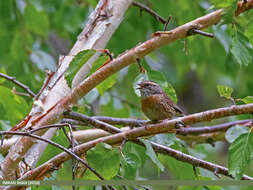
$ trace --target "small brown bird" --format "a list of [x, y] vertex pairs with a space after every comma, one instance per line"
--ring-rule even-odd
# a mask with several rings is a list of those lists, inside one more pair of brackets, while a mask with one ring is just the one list
[[184, 115], [182, 111], [168, 96], [162, 89], [159, 85], [153, 82], [149, 81], [144, 81], [137, 85], [140, 86], [136, 89], [139, 89], [141, 94], [141, 107], [143, 112], [150, 120], [154, 121], [166, 119], [170, 119], [176, 116], [182, 116]]

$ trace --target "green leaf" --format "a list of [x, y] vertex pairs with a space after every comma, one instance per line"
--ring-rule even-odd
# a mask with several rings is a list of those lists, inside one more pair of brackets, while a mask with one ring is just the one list
[[[4, 67], [0, 67], [0, 73], [5, 74], [6, 74], [6, 71]], [[0, 84], [4, 82], [6, 79], [2, 77], [0, 77]]]
[[118, 73], [116, 73], [114, 74], [101, 83], [97, 86], [97, 89], [102, 96], [103, 96], [105, 91], [112, 87], [117, 81], [118, 75]]
[[239, 99], [242, 101], [247, 104], [253, 103], [253, 96], [248, 96], [242, 99]]
[[249, 40], [252, 46], [253, 46], [253, 19], [250, 19], [249, 23], [248, 23], [246, 28], [245, 26], [245, 35]]
[[[46, 162], [49, 159], [62, 152], [62, 150], [54, 146], [50, 145], [49, 144], [46, 148], [46, 149], [42, 155], [38, 163], [37, 164], [37, 165], [41, 165], [41, 164]], [[53, 135], [52, 141], [65, 147], [67, 147], [69, 146], [69, 142], [66, 137], [64, 132], [62, 131], [64, 130], [58, 130], [54, 136]]]
[[80, 69], [90, 58], [92, 56], [96, 53], [96, 50], [85, 50], [80, 52], [79, 52], [72, 60], [64, 76], [66, 80], [69, 87], [71, 88], [72, 84], [72, 82], [76, 74]]
[[249, 131], [249, 129], [243, 126], [241, 126], [237, 125], [237, 126], [232, 127], [227, 130], [225, 134], [225, 137], [228, 142], [231, 143], [236, 139], [242, 134], [250, 132]]
[[32, 5], [30, 4], [25, 7], [24, 14], [25, 26], [27, 29], [28, 30], [42, 36], [46, 36], [48, 32], [49, 28], [49, 19], [46, 13], [45, 12], [36, 10], [36, 8]]
[[234, 18], [234, 13], [237, 7], [237, 0], [211, 0], [211, 3], [214, 4], [215, 8], [219, 8], [218, 9], [222, 8], [223, 10], [222, 17], [223, 21], [222, 24], [231, 23], [233, 22]]
[[223, 85], [217, 85], [217, 89], [219, 94], [221, 97], [226, 97], [224, 98], [230, 99], [231, 97], [232, 91], [233, 93], [233, 88]]
[[[175, 178], [175, 179], [182, 180], [186, 180], [191, 179], [191, 180], [195, 179], [195, 176], [192, 165], [184, 162], [179, 161], [172, 157], [159, 154], [159, 156], [158, 157], [161, 162], [167, 166], [168, 170]], [[184, 152], [186, 151], [185, 147], [180, 146], [183, 147], [179, 150], [182, 152]], [[198, 173], [198, 168], [196, 168], [197, 170]], [[175, 148], [173, 147], [173, 149], [177, 149]], [[175, 146], [179, 147], [178, 145]]]
[[[118, 150], [116, 149], [112, 149], [111, 146], [103, 143], [99, 143], [93, 148], [88, 151], [87, 154], [86, 158], [89, 165], [97, 171], [103, 177], [108, 180], [113, 178], [118, 173], [120, 166], [120, 154]], [[88, 170], [85, 174], [84, 178], [87, 179], [93, 180], [98, 179], [94, 174], [89, 171]]]
[[221, 25], [217, 26], [215, 25], [211, 28], [213, 28], [213, 32], [215, 36], [215, 38], [217, 38], [220, 42], [224, 48], [227, 54], [229, 53], [230, 40], [229, 36], [227, 32], [227, 25]]
[[159, 160], [156, 154], [153, 149], [151, 144], [148, 140], [142, 139], [141, 138], [141, 142], [143, 142], [146, 148], [146, 155], [150, 157], [150, 158], [153, 162], [154, 163], [156, 164], [158, 168], [162, 171], [164, 171], [164, 167], [160, 161]]
[[250, 47], [250, 44], [248, 39], [244, 34], [239, 31], [231, 38], [231, 48], [230, 50], [237, 62], [241, 65], [247, 65], [252, 62], [252, 53], [253, 55], [252, 47]]
[[230, 146], [229, 149], [228, 166], [229, 170], [229, 174], [230, 174], [237, 179], [241, 179], [242, 176], [247, 166], [250, 164], [252, 152], [253, 152], [253, 133], [249, 133], [247, 134], [243, 134], [238, 137]]
[[148, 72], [148, 76], [151, 81], [155, 82], [161, 86], [165, 92], [173, 101], [173, 102], [177, 103], [177, 99], [176, 92], [174, 88], [172, 86], [166, 79], [164, 75], [160, 71], [152, 70]]
[[92, 67], [90, 71], [89, 76], [96, 71], [107, 61], [108, 57], [107, 55], [102, 55], [100, 56], [99, 56], [97, 60], [92, 64]]
[[122, 177], [125, 179], [129, 179], [133, 180], [136, 179], [136, 174], [138, 166], [139, 165], [138, 162], [140, 162], [140, 161], [136, 155], [131, 153], [126, 155], [121, 156], [120, 162], [122, 166]]
[[223, 8], [233, 6], [233, 4], [237, 1], [235, 0], [211, 0], [211, 3], [214, 4], [215, 7], [219, 8]]
[[28, 106], [25, 100], [20, 96], [16, 95], [9, 89], [3, 86], [0, 86], [0, 109], [1, 107], [0, 116], [0, 120], [7, 120], [11, 121], [11, 125], [13, 125], [20, 121], [20, 120], [24, 118], [25, 115], [28, 111]]
[[[136, 165], [138, 168], [143, 167], [147, 158], [146, 153], [145, 155], [145, 151], [146, 151], [144, 147], [136, 144], [132, 142], [126, 142], [128, 143], [124, 144], [123, 149], [123, 154], [127, 156], [132, 158], [136, 163]], [[131, 155], [134, 154], [134, 156]]]

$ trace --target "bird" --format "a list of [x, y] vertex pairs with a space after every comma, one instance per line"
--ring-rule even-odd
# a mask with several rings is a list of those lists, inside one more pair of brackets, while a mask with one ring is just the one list
[[150, 81], [144, 81], [140, 83], [139, 82], [137, 89], [141, 90], [140, 91], [141, 97], [141, 108], [143, 113], [152, 121], [157, 121], [167, 119], [172, 119], [173, 117], [180, 116], [184, 116], [183, 112], [169, 97], [157, 83]]

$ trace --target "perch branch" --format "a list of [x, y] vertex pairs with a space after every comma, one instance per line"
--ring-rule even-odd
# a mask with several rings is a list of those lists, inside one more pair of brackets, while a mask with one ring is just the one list
[[[176, 132], [175, 126], [179, 122], [186, 124], [190, 124], [197, 123], [205, 121], [209, 121], [223, 117], [227, 116], [252, 113], [253, 111], [253, 104], [246, 104], [248, 105], [233, 106], [211, 110], [199, 113], [193, 114], [179, 118], [171, 120], [165, 120], [159, 123], [155, 124], [148, 124], [142, 127], [136, 128], [122, 132], [118, 129], [114, 132], [121, 132], [116, 134], [104, 137], [87, 142], [75, 147], [75, 154], [80, 155], [96, 145], [97, 144], [102, 142], [110, 144], [116, 144], [120, 143], [124, 140], [130, 140], [138, 144], [142, 144], [138, 139], [138, 137], [147, 136], [160, 133]], [[156, 152], [161, 153], [172, 156], [178, 160], [182, 161], [187, 162], [195, 166], [204, 168], [214, 172], [229, 176], [227, 168], [213, 164], [209, 162], [204, 161], [182, 153], [173, 149], [154, 143], [151, 144]], [[32, 179], [48, 166], [48, 164], [57, 166], [67, 160], [71, 159], [71, 157], [65, 153], [61, 153], [44, 164], [33, 170], [26, 173], [21, 179], [25, 180]], [[103, 124], [91, 118], [85, 118], [90, 120], [89, 122], [93, 124], [99, 126]], [[243, 175], [243, 179], [252, 179], [251, 177]], [[104, 123], [105, 126], [110, 126], [108, 123]]]

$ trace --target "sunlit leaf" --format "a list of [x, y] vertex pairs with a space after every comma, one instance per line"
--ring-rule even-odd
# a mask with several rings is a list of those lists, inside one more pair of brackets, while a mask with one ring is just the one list
[[219, 94], [221, 97], [226, 97], [224, 98], [230, 99], [231, 97], [232, 91], [233, 93], [233, 88], [223, 85], [217, 85], [217, 89]]
[[240, 100], [247, 104], [253, 103], [253, 96], [248, 96], [242, 99]]

